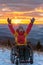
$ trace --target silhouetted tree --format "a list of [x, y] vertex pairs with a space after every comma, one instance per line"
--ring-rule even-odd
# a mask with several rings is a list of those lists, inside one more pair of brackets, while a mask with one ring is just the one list
[[40, 41], [38, 41], [36, 46], [37, 50], [41, 50], [41, 46], [42, 47], [40, 43]]
[[9, 37], [6, 41], [6, 45], [9, 47], [11, 47], [11, 43]]

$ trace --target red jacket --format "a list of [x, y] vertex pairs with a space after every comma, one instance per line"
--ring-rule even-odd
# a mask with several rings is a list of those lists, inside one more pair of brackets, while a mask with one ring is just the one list
[[8, 25], [10, 29], [13, 34], [14, 36], [15, 34], [15, 40], [18, 46], [19, 45], [26, 45], [26, 35], [29, 34], [30, 31], [33, 25], [33, 23], [30, 23], [27, 28], [27, 30], [23, 32], [24, 33], [17, 31], [19, 30], [16, 31], [14, 30], [12, 24], [8, 24]]

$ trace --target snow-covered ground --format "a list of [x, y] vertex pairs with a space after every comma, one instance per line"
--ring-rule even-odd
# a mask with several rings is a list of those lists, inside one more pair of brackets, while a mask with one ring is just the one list
[[[12, 64], [10, 60], [10, 50], [6, 49], [1, 49], [0, 47], [0, 65], [14, 65], [16, 64]], [[43, 65], [43, 53], [35, 52], [34, 53], [34, 63], [32, 65]], [[30, 65], [32, 64], [26, 63], [28, 64], [18, 64], [21, 65]]]

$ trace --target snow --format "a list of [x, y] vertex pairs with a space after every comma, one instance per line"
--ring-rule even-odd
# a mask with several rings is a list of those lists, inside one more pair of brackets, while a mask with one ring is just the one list
[[[12, 64], [10, 60], [10, 50], [6, 49], [1, 49], [0, 47], [0, 65], [14, 65], [16, 64]], [[43, 65], [43, 53], [42, 52], [38, 53], [40, 52], [34, 52], [33, 59], [34, 57], [34, 63], [32, 65]], [[28, 63], [26, 64], [18, 64], [21, 65], [30, 65], [32, 64]]]

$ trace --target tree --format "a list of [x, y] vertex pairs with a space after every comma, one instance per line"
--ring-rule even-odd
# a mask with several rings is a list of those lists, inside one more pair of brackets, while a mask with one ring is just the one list
[[41, 50], [41, 46], [42, 48], [40, 41], [38, 41], [36, 46], [37, 50]]

